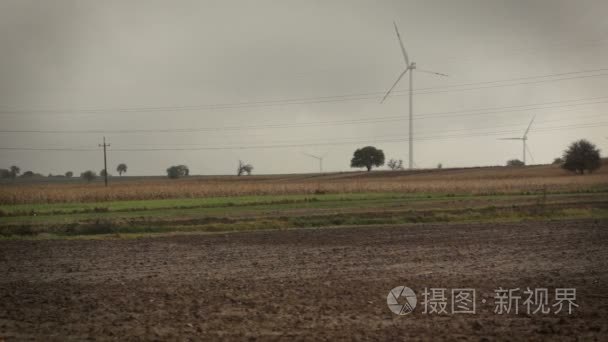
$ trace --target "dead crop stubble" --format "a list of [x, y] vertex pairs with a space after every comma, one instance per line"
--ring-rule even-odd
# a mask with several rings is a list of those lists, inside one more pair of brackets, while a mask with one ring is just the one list
[[323, 175], [288, 175], [245, 177], [231, 177], [195, 176], [177, 180], [157, 178], [139, 178], [110, 182], [110, 186], [106, 189], [100, 181], [89, 184], [77, 181], [35, 184], [17, 184], [5, 183], [0, 186], [0, 204], [7, 205], [41, 203], [98, 202], [124, 200], [141, 200], [256, 195], [271, 195], [372, 192], [425, 193], [452, 193], [485, 194], [534, 192], [546, 187], [549, 192], [568, 191], [590, 191], [608, 187], [608, 179], [606, 171], [584, 176], [569, 174], [555, 168], [547, 166], [515, 170], [507, 168], [495, 168], [416, 172], [339, 173]]

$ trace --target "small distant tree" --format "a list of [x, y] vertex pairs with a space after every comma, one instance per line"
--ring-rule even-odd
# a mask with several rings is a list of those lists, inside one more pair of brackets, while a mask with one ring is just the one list
[[525, 166], [525, 165], [522, 160], [516, 159], [512, 159], [508, 161], [507, 161], [506, 165], [510, 167], [518, 167]]
[[90, 170], [83, 172], [80, 177], [88, 182], [90, 182], [94, 180], [97, 176], [95, 172]]
[[239, 164], [237, 170], [237, 176], [240, 176], [244, 174], [245, 173], [247, 173], [247, 175], [251, 175], [252, 172], [254, 168], [251, 164], [244, 163], [243, 161], [239, 160]]
[[403, 170], [403, 162], [400, 158], [400, 160], [391, 159], [387, 162], [387, 166], [392, 170]]
[[10, 178], [11, 176], [11, 174], [9, 170], [7, 169], [0, 169], [0, 178], [2, 179], [6, 178]]
[[73, 173], [72, 171], [68, 171], [65, 173], [65, 177], [69, 178], [73, 177]]
[[438, 169], [442, 169], [443, 167], [442, 163], [438, 163], [437, 168]]
[[562, 159], [563, 159], [562, 168], [582, 175], [586, 171], [590, 174], [601, 166], [600, 150], [593, 144], [585, 139], [581, 139], [572, 143], [564, 152]]
[[563, 164], [563, 159], [560, 157], [553, 159], [552, 165], [559, 165]]
[[17, 166], [14, 165], [10, 167], [10, 176], [13, 180], [14, 179], [20, 174], [20, 168]]
[[[101, 177], [105, 177], [106, 173], [105, 169], [101, 169], [99, 173], [100, 178]], [[112, 176], [110, 175], [112, 174], [108, 173], [108, 177]]]
[[119, 176], [122, 176], [122, 174], [127, 172], [127, 165], [124, 163], [122, 163], [118, 165], [116, 170], [119, 174]]
[[187, 166], [183, 165], [179, 165], [175, 166], [172, 166], [167, 169], [167, 176], [172, 179], [176, 179], [184, 176], [188, 176], [189, 174], [189, 170]]
[[178, 167], [183, 176], [189, 176], [189, 168], [185, 165], [180, 165], [176, 166]]
[[177, 167], [178, 166], [171, 166], [166, 170], [167, 174], [168, 177], [172, 179], [176, 179], [180, 177], [180, 173]]
[[373, 167], [378, 167], [384, 165], [385, 157], [383, 151], [372, 146], [368, 146], [356, 150], [351, 161], [351, 167], [356, 168], [365, 167], [369, 173]]
[[35, 175], [34, 172], [27, 170], [29, 171], [25, 171], [21, 176], [23, 178], [29, 178], [34, 176]]

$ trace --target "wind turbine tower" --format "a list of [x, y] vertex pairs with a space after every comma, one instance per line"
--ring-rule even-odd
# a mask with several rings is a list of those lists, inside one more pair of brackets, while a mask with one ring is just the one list
[[408, 154], [409, 163], [408, 168], [411, 170], [414, 166], [414, 146], [413, 142], [414, 138], [413, 119], [413, 74], [415, 69], [421, 72], [447, 77], [447, 75], [442, 73], [432, 71], [424, 70], [417, 68], [416, 63], [410, 61], [401, 38], [399, 31], [395, 22], [393, 22], [395, 30], [400, 46], [405, 64], [405, 69], [399, 76], [395, 82], [382, 99], [381, 103], [383, 103], [392, 91], [397, 85], [406, 73], [410, 70], [409, 79], [409, 156]]

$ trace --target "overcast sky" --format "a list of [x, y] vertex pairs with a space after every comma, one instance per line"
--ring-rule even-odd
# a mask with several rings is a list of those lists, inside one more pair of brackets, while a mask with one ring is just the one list
[[445, 77], [415, 71], [414, 77], [415, 161], [417, 167], [499, 165], [511, 158], [522, 158], [522, 142], [497, 139], [522, 136], [533, 115], [537, 118], [529, 134], [529, 146], [536, 163], [547, 163], [559, 155], [570, 141], [586, 137], [608, 152], [608, 20], [608, 1], [563, 0], [325, 1], [194, 1], [0, 0], [0, 148], [77, 148], [85, 151], [50, 151], [0, 150], [1, 169], [13, 165], [45, 174], [103, 168], [102, 151], [97, 147], [105, 134], [109, 144], [109, 169], [127, 162], [130, 175], [163, 174], [169, 165], [187, 164], [193, 174], [233, 174], [239, 158], [254, 165], [254, 173], [317, 172], [318, 163], [302, 153], [326, 155], [324, 166], [327, 171], [348, 170], [353, 150], [370, 144], [384, 150], [386, 157], [407, 160], [408, 114], [407, 77], [384, 104], [379, 101], [405, 67], [392, 23], [396, 21], [409, 55], [419, 68], [449, 74]]

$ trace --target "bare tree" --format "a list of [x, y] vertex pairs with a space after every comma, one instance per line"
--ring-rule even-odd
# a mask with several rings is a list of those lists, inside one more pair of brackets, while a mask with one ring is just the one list
[[237, 170], [237, 176], [240, 176], [244, 174], [245, 173], [247, 173], [247, 175], [251, 175], [252, 172], [254, 168], [251, 164], [247, 164], [245, 163], [241, 160], [239, 160], [239, 164]]
[[400, 158], [400, 160], [391, 159], [387, 162], [387, 166], [392, 170], [403, 170], [403, 162]]

